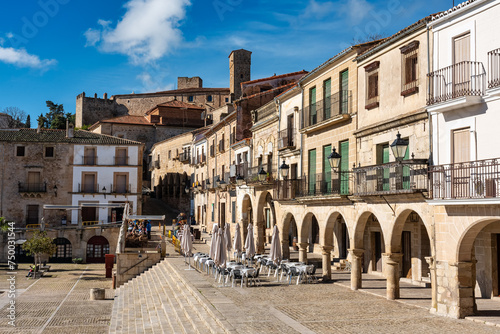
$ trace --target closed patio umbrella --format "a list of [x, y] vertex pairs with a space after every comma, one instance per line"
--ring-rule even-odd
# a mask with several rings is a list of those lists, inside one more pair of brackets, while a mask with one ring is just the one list
[[279, 233], [279, 230], [276, 224], [273, 229], [272, 239], [270, 251], [270, 257], [273, 262], [277, 265], [281, 260], [282, 256], [281, 245]]
[[242, 241], [240, 229], [240, 225], [238, 224], [236, 224], [236, 228], [235, 235], [233, 243], [233, 249], [237, 252], [239, 257], [242, 251]]
[[210, 248], [209, 255], [211, 259], [214, 259], [215, 257], [215, 249], [217, 244], [218, 230], [218, 225], [216, 224], [214, 224], [212, 232], [212, 235]]
[[216, 266], [220, 267], [224, 267], [226, 262], [226, 257], [227, 259], [226, 252], [227, 248], [223, 230], [219, 229], [218, 231], [217, 242], [215, 250], [215, 255], [214, 259], [213, 259]]
[[192, 247], [192, 236], [191, 232], [190, 227], [187, 223], [184, 227], [182, 242], [184, 254], [189, 257], [189, 269], [186, 270], [191, 270], [190, 259], [191, 259]]
[[251, 259], [255, 254], [255, 247], [253, 231], [253, 225], [251, 224], [248, 225], [248, 230], [247, 237], [245, 242], [245, 246], [246, 254], [247, 259]]
[[224, 234], [226, 245], [227, 251], [229, 254], [232, 248], [231, 237], [231, 235], [230, 227], [227, 223], [224, 230]]

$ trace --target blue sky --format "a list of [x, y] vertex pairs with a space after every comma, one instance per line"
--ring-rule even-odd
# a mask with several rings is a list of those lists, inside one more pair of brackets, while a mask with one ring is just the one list
[[82, 92], [91, 95], [135, 93], [173, 89], [178, 76], [201, 76], [205, 87], [228, 87], [228, 56], [231, 50], [242, 48], [252, 51], [252, 79], [301, 70], [311, 70], [352, 43], [353, 39], [363, 39], [370, 33], [390, 35], [425, 16], [452, 7], [452, 0], [417, 1], [399, 0], [351, 0], [333, 1], [311, 0], [122, 0], [28, 0], [3, 2], [0, 14], [0, 111], [9, 106], [19, 107], [31, 115], [33, 122], [39, 114], [48, 110], [45, 105], [46, 100], [64, 104], [65, 111], [75, 113], [75, 97]]

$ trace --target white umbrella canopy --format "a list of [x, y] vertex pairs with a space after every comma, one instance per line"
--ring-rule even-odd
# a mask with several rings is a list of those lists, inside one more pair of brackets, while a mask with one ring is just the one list
[[184, 227], [184, 231], [182, 240], [182, 244], [184, 245], [183, 249], [184, 253], [188, 256], [190, 256], [192, 252], [192, 236], [189, 225], [185, 225]]
[[281, 245], [279, 233], [279, 230], [276, 224], [273, 229], [272, 239], [270, 251], [270, 257], [272, 261], [276, 264], [278, 264], [282, 257]]
[[227, 224], [225, 225], [224, 234], [226, 244], [227, 252], [230, 252], [232, 248], [231, 239], [231, 235], [230, 226]]
[[248, 226], [248, 230], [247, 237], [245, 243], [246, 255], [247, 259], [249, 259], [255, 255], [255, 245], [254, 241], [253, 228], [252, 224], [249, 224]]
[[215, 257], [215, 249], [217, 244], [218, 230], [218, 225], [216, 224], [214, 224], [212, 232], [212, 235], [210, 248], [209, 255], [211, 259], [214, 259]]
[[217, 242], [215, 250], [214, 264], [219, 267], [224, 267], [226, 262], [227, 255], [226, 254], [226, 250], [227, 248], [223, 230], [219, 229], [218, 231]]
[[240, 229], [240, 225], [238, 224], [236, 224], [236, 228], [235, 235], [233, 243], [233, 249], [239, 253], [241, 253], [242, 249], [242, 241]]

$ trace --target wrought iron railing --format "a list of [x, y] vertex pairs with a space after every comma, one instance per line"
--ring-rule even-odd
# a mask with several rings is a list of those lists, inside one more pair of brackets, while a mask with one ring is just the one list
[[434, 199], [470, 199], [493, 198], [500, 197], [500, 159], [490, 159], [488, 160], [483, 160], [442, 165], [431, 166], [429, 169], [429, 187], [430, 197]]
[[19, 182], [18, 185], [18, 191], [21, 192], [47, 192], [47, 184], [45, 183], [25, 183]]
[[99, 184], [83, 184], [83, 185], [79, 183], [78, 186], [77, 192], [80, 193], [99, 193]]
[[300, 191], [296, 194], [301, 197], [319, 196], [340, 195], [345, 196], [351, 194], [352, 184], [351, 186], [352, 181], [351, 172], [347, 171], [340, 172], [334, 172], [326, 174], [322, 174], [304, 175], [302, 178], [302, 183], [300, 187]]
[[275, 183], [274, 194], [273, 198], [277, 200], [291, 200], [297, 198], [301, 192], [301, 188], [303, 184], [301, 179], [289, 179], [285, 180], [279, 180]]
[[110, 192], [120, 194], [130, 193], [132, 192], [131, 189], [132, 189], [131, 184], [111, 184], [110, 191]]
[[114, 159], [114, 165], [119, 166], [124, 166], [128, 165], [129, 157], [127, 156], [115, 156]]
[[428, 168], [427, 160], [416, 159], [412, 160], [407, 160], [400, 163], [390, 163], [372, 166], [353, 168], [354, 185], [353, 194], [359, 196], [377, 195], [407, 193], [420, 192], [427, 191], [427, 184], [428, 180], [427, 176]]
[[484, 95], [486, 74], [483, 64], [481, 62], [469, 61], [464, 61], [433, 72], [428, 74], [429, 88], [429, 94], [426, 105], [430, 105], [465, 96], [479, 96]]
[[325, 99], [305, 107], [303, 111], [302, 123], [301, 129], [325, 121], [338, 115], [351, 113], [352, 105], [352, 94], [350, 90], [341, 91]]
[[489, 52], [488, 53], [488, 88], [491, 88], [500, 87], [500, 47], [499, 49], [493, 50]]
[[189, 162], [191, 158], [191, 156], [190, 152], [184, 152], [179, 155], [179, 161], [182, 162]]
[[[273, 166], [270, 171], [269, 171], [265, 165], [261, 166], [257, 166], [253, 167], [247, 169], [247, 174], [246, 179], [247, 183], [260, 183], [267, 184], [274, 183], [274, 182], [277, 178], [277, 170], [275, 166], [273, 164]], [[266, 173], [266, 175], [264, 181], [260, 181], [259, 178], [259, 173], [261, 169], [262, 167]]]
[[82, 161], [83, 159], [83, 165], [97, 165], [98, 163], [98, 157], [95, 155], [84, 155]]
[[278, 149], [283, 149], [293, 147], [295, 147], [295, 135], [293, 127], [292, 129], [285, 129], [279, 132], [278, 137]]

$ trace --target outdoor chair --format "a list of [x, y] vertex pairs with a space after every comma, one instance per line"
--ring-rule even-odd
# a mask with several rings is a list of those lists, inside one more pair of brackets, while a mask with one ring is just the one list
[[271, 259], [269, 262], [268, 260], [266, 267], [268, 271], [268, 278], [273, 270], [274, 270], [276, 274], [277, 269], [278, 271], [278, 267]]
[[281, 266], [281, 270], [280, 268], [281, 273], [279, 277], [279, 281], [283, 280], [284, 275], [288, 280], [288, 274], [289, 270], [285, 263], [282, 263]]
[[301, 273], [298, 269], [294, 267], [290, 267], [289, 269], [287, 278], [289, 282], [289, 286], [291, 284], [293, 277], [297, 277], [297, 281], [296, 284], [298, 285], [299, 282], [302, 274]]
[[224, 276], [229, 275], [229, 271], [225, 268], [222, 268], [220, 267], [216, 269], [216, 271], [219, 277], [219, 283], [220, 283]]
[[232, 283], [232, 287], [234, 287], [235, 280], [240, 280], [241, 285], [243, 281], [243, 277], [240, 270], [238, 269], [233, 269], [230, 274]]
[[260, 286], [261, 284], [261, 282], [259, 278], [260, 268], [257, 268], [254, 272], [254, 273], [249, 275], [247, 279], [249, 280], [251, 279], [254, 285], [257, 285], [256, 281], [257, 283], [257, 280]]
[[308, 283], [312, 283], [314, 280], [316, 283], [318, 282], [316, 276], [315, 277], [316, 270], [316, 266], [313, 264], [309, 265], [308, 264], [306, 271], [307, 277], [307, 281]]

